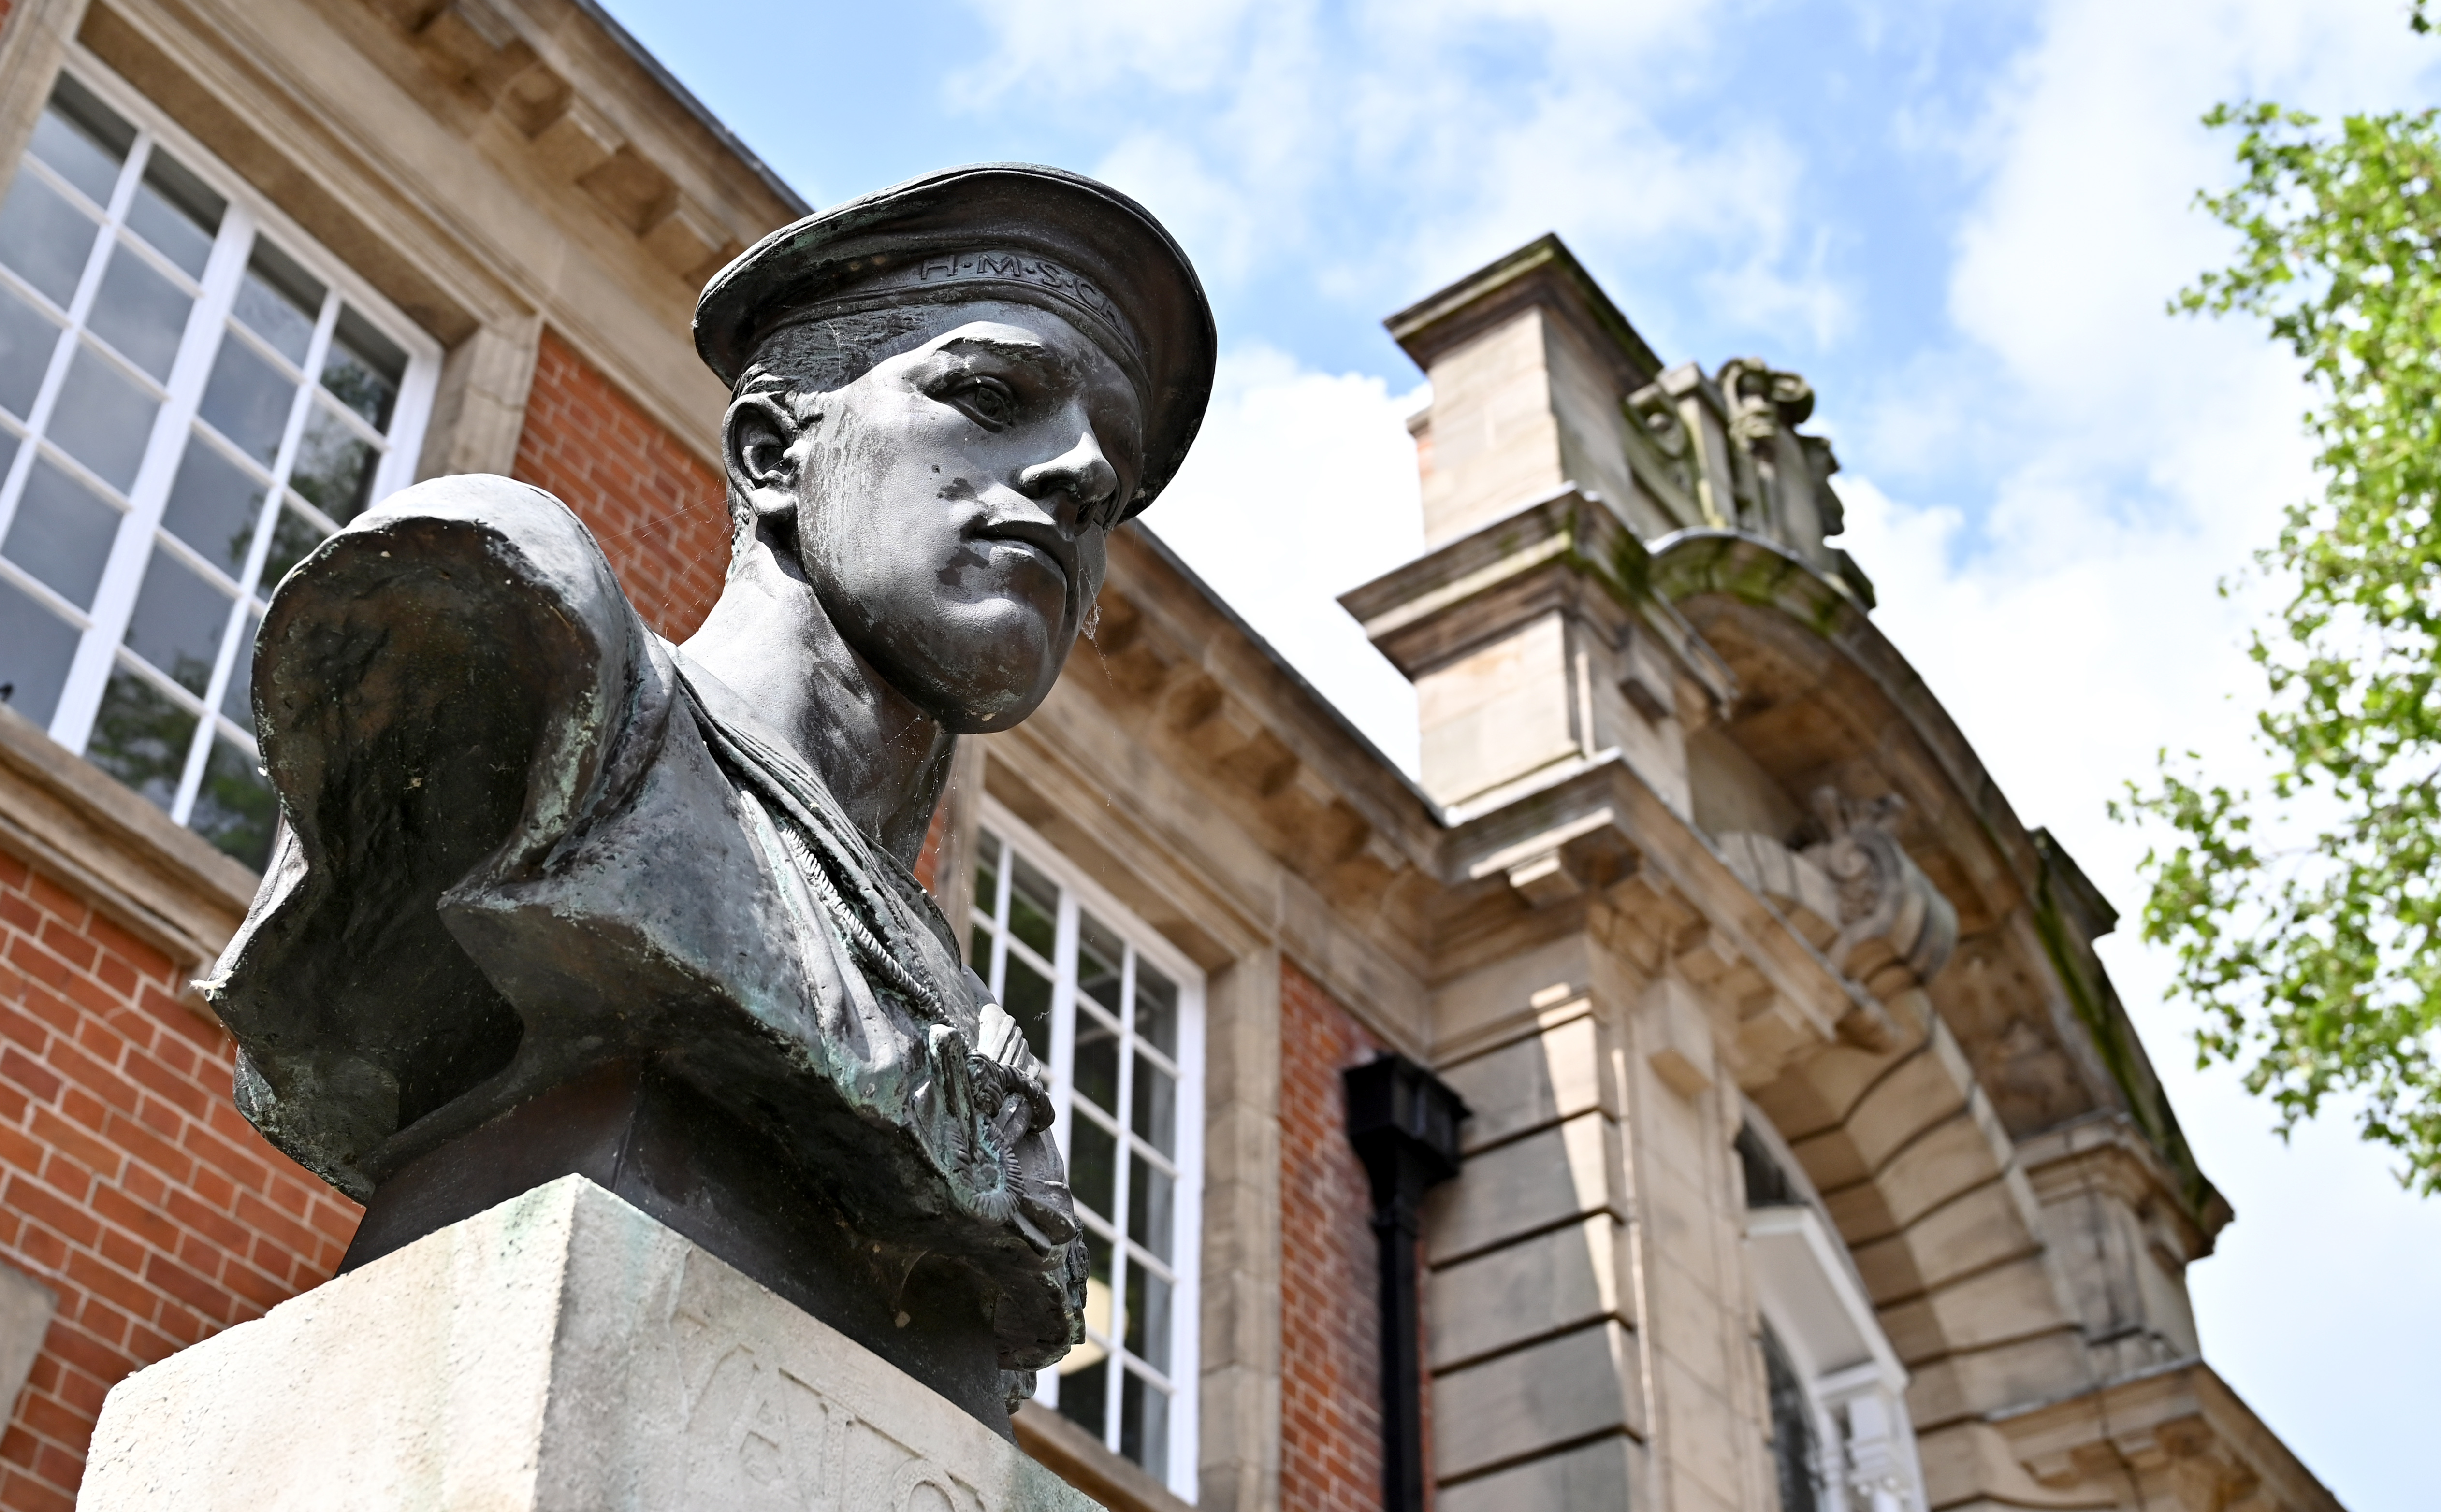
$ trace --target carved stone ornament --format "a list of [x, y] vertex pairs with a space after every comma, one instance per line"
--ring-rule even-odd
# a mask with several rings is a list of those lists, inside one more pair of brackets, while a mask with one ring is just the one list
[[204, 991], [238, 1041], [237, 1103], [274, 1143], [369, 1207], [344, 1270], [565, 1175], [585, 1174], [1006, 1432], [1009, 1406], [1081, 1336], [1085, 1261], [1043, 1088], [1048, 1023], [1019, 1023], [990, 999], [912, 870], [961, 735], [1009, 729], [1046, 697], [1100, 588], [1107, 533], [1152, 500], [1182, 460], [1208, 400], [1217, 344], [1202, 290], [1177, 243], [1137, 205], [1095, 183], [1053, 170], [1004, 165], [931, 174], [783, 227], [714, 277], [696, 309], [697, 350], [733, 392], [721, 430], [733, 545], [729, 583], [700, 631], [676, 645], [645, 627], [586, 527], [550, 495], [499, 477], [448, 477], [399, 493], [325, 543], [279, 585], [256, 643], [254, 721], [284, 823], [260, 895]]
[[1865, 802], [1851, 801], [1827, 785], [1813, 794], [1813, 808], [1827, 837], [1799, 853], [1821, 871], [1837, 890], [1839, 931], [1825, 954], [1846, 974], [1883, 999], [1930, 980], [1947, 961], [1958, 940], [1955, 908], [1909, 858], [1890, 827], [1904, 801], [1893, 794]]
[[[1771, 836], [1733, 831], [1716, 839], [1726, 864], [1750, 888], [1772, 903], [1835, 969], [1884, 1001], [1932, 979], [1947, 962], [1957, 942], [1956, 909], [1908, 855], [1890, 826], [1902, 806], [1895, 794], [1866, 802], [1850, 801], [1825, 786], [1812, 796], [1821, 838], [1797, 851]], [[1850, 1035], [1879, 1034], [1860, 1019], [1841, 1026]]]

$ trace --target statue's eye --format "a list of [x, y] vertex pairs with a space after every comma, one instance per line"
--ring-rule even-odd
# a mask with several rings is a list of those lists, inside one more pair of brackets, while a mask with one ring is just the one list
[[980, 422], [994, 429], [1004, 426], [1013, 418], [1016, 405], [1014, 396], [1005, 384], [995, 378], [973, 377], [959, 385], [953, 392], [953, 398]]

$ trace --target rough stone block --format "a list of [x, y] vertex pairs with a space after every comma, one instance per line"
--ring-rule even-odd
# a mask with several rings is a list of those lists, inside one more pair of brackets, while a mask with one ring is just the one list
[[2080, 1337], [2068, 1331], [2054, 1331], [1981, 1350], [1958, 1354], [1913, 1368], [1907, 1393], [1907, 1407], [1920, 1431], [2023, 1402], [2049, 1400], [2073, 1395], [2088, 1379], [2088, 1362]]
[[1791, 1143], [1794, 1151], [1820, 1190], [1833, 1191], [1871, 1176], [1904, 1144], [1928, 1127], [1962, 1109], [1972, 1074], [1929, 1046], [1890, 1071], [1867, 1092], [1837, 1129]]
[[1425, 1238], [1427, 1255], [1437, 1266], [1489, 1250], [1506, 1240], [1599, 1212], [1610, 1211], [1618, 1200], [1621, 1167], [1613, 1125], [1603, 1114], [1588, 1113], [1467, 1161], [1457, 1178], [1435, 1189], [1428, 1200]]
[[1996, 1152], [1981, 1124], [1963, 1108], [1947, 1122], [1922, 1134], [1892, 1156], [1879, 1175], [1868, 1182], [1825, 1197], [1835, 1222], [1852, 1244], [1863, 1243], [1902, 1229], [1933, 1208], [1976, 1186], [1991, 1180], [2005, 1165], [2005, 1153]]
[[1435, 1503], [1441, 1512], [1613, 1512], [1629, 1505], [1638, 1446], [1625, 1435], [1614, 1435], [1438, 1490]]
[[33, 1278], [10, 1267], [0, 1265], [0, 1403], [14, 1404], [40, 1351], [59, 1302], [54, 1292]]
[[1437, 1369], [1458, 1365], [1528, 1341], [1610, 1317], [1632, 1322], [1626, 1272], [1629, 1263], [1623, 1229], [1606, 1215], [1523, 1240], [1435, 1273], [1427, 1288], [1430, 1362]]
[[121, 1381], [103, 1405], [79, 1504], [86, 1512], [181, 1507], [182, 1512], [378, 1512], [404, 1507], [662, 1511], [865, 1506], [897, 1512], [1086, 1512], [1094, 1504], [948, 1401], [590, 1181], [570, 1176], [433, 1234]]
[[1442, 1079], [1461, 1095], [1472, 1115], [1463, 1127], [1464, 1147], [1471, 1152], [1599, 1107], [1601, 1079], [1599, 1035], [1590, 1015], [1441, 1071]]
[[2016, 1255], [2034, 1253], [2041, 1243], [2038, 1233], [2028, 1224], [2006, 1181], [1997, 1179], [1923, 1216], [1905, 1232], [1853, 1250], [1857, 1269], [1876, 1305], [1888, 1305]]
[[1426, 787], [1441, 802], [1456, 803], [1578, 751], [1577, 736], [1572, 727], [1565, 629], [1557, 612], [1542, 616], [1416, 677], [1421, 729], [1420, 764]]
[[1684, 982], [1665, 977], [1650, 984], [1639, 1006], [1639, 1027], [1650, 1062], [1658, 1078], [1680, 1096], [1692, 1099], [1710, 1088], [1713, 1081], [1713, 1053], [1711, 1025], [1701, 1002]]
[[1564, 1444], [1616, 1429], [1641, 1435], [1646, 1427], [1635, 1335], [1616, 1323], [1605, 1323], [1461, 1370], [1437, 1375], [1434, 1380], [1433, 1449], [1438, 1476], [1457, 1476], [1528, 1453], [1541, 1447]]
[[1964, 1278], [1915, 1299], [1881, 1309], [1881, 1323], [1893, 1350], [1909, 1365], [1952, 1353], [2031, 1338], [2052, 1330], [2073, 1331], [2077, 1325], [2062, 1300], [2051, 1271], [2038, 1256], [2028, 1256]]
[[1742, 1484], [1739, 1462], [1746, 1445], [1761, 1446], [1767, 1436], [1766, 1425], [1734, 1410], [1721, 1392], [1721, 1383], [1700, 1377], [1676, 1361], [1665, 1356], [1656, 1374], [1655, 1387], [1666, 1405], [1666, 1434], [1656, 1448], [1673, 1475], [1673, 1485], [1682, 1501], [1688, 1485], [1700, 1485], [1710, 1494], [1707, 1503], [1736, 1507]]

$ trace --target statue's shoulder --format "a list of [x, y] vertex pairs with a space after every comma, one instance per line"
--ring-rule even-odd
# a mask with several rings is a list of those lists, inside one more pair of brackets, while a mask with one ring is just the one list
[[[357, 558], [371, 574], [416, 572], [426, 561], [488, 563], [507, 575], [498, 580], [611, 621], [633, 619], [633, 612], [598, 542], [585, 524], [557, 497], [533, 485], [497, 475], [472, 474], [437, 477], [401, 491], [353, 520], [315, 554], [316, 558]], [[373, 561], [397, 564], [388, 569], [371, 566]], [[325, 573], [338, 567], [335, 561], [322, 567]], [[310, 563], [299, 575], [314, 577]]]
[[666, 681], [653, 640], [590, 531], [562, 502], [538, 488], [494, 475], [457, 475], [416, 484], [366, 512], [313, 551], [277, 586], [256, 641], [256, 723], [269, 774], [284, 798], [353, 768], [354, 779], [377, 783], [398, 778], [403, 755], [484, 750], [525, 782], [582, 791], [598, 781], [609, 748], [639, 707], [660, 704], [643, 685]]

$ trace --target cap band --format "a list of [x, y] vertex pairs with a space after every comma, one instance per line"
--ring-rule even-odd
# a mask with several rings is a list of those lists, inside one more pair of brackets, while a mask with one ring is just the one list
[[1120, 353], [1141, 369], [1148, 365], [1145, 345], [1117, 303], [1094, 282], [1046, 258], [1011, 248], [934, 253], [914, 257], [899, 266], [856, 281], [840, 291], [838, 296], [861, 301], [878, 293], [911, 290], [965, 292], [969, 286], [1006, 285], [1047, 294], [1093, 318], [1120, 346]]

